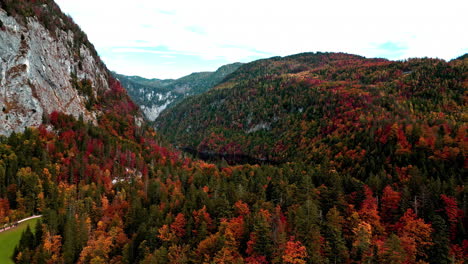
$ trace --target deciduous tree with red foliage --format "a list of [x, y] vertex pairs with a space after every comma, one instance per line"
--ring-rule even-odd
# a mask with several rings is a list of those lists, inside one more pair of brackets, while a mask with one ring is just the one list
[[163, 241], [170, 241], [174, 240], [175, 236], [171, 231], [168, 225], [164, 225], [158, 229], [158, 233], [157, 237]]
[[303, 264], [307, 263], [307, 251], [306, 247], [302, 245], [303, 244], [299, 241], [295, 241], [294, 237], [290, 237], [289, 241], [287, 242], [285, 247], [284, 254], [282, 257], [283, 263], [299, 264]]
[[248, 264], [267, 264], [269, 263], [266, 258], [265, 256], [259, 255], [253, 255], [255, 256], [250, 256], [246, 258], [245, 259], [245, 263]]
[[444, 204], [445, 205], [444, 210], [447, 216], [448, 221], [450, 224], [450, 240], [454, 240], [457, 234], [457, 224], [459, 220], [459, 218], [463, 215], [463, 211], [461, 211], [458, 207], [458, 205], [456, 199], [452, 197], [448, 196], [444, 194], [441, 194], [440, 198], [441, 198]]
[[181, 238], [185, 235], [186, 231], [185, 232], [186, 220], [184, 214], [180, 213], [176, 216], [176, 217], [174, 221], [171, 225], [171, 229], [177, 237]]
[[1, 199], [0, 197], [0, 225], [2, 225], [10, 222], [9, 216], [10, 214], [10, 207], [8, 199]]
[[205, 204], [201, 209], [195, 211], [195, 210], [192, 212], [195, 223], [195, 227], [198, 227], [204, 223], [206, 228], [211, 229], [212, 227], [212, 220], [210, 215], [207, 211]]
[[250, 214], [250, 210], [248, 205], [240, 200], [234, 204], [235, 210], [236, 208], [236, 213], [240, 215], [241, 216], [245, 216], [249, 214]]
[[373, 193], [371, 189], [366, 185], [364, 187], [365, 200], [362, 203], [361, 208], [359, 211], [359, 215], [362, 220], [363, 221], [371, 225], [372, 229], [372, 233], [378, 234], [382, 234], [384, 230], [382, 224], [381, 226], [380, 217], [377, 206], [377, 200], [374, 196], [373, 198]]
[[427, 258], [426, 251], [432, 244], [432, 240], [431, 236], [432, 230], [431, 224], [425, 223], [423, 219], [417, 217], [412, 209], [408, 209], [395, 226], [397, 233], [401, 240], [402, 244], [407, 256], [407, 261], [410, 263], [414, 263], [417, 258]]
[[389, 185], [388, 185], [384, 188], [381, 200], [381, 214], [383, 222], [391, 229], [391, 227], [398, 219], [398, 214], [400, 203], [401, 198], [401, 194], [398, 192], [393, 190], [391, 186]]

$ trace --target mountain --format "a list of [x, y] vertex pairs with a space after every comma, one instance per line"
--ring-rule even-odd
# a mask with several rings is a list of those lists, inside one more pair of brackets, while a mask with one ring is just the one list
[[203, 72], [193, 73], [187, 76], [175, 80], [171, 79], [162, 80], [158, 79], [147, 79], [136, 76], [127, 76], [115, 73], [113, 74], [122, 84], [127, 90], [132, 99], [138, 104], [148, 120], [154, 121], [164, 109], [173, 107], [185, 98], [189, 96], [200, 94], [210, 89], [223, 80], [228, 75], [240, 67], [242, 63], [233, 63], [221, 67], [214, 72]]
[[[431, 59], [415, 59], [399, 62], [335, 53], [302, 54], [256, 61], [242, 66], [214, 88], [200, 95], [186, 98], [161, 118], [161, 130], [171, 139], [206, 139], [197, 148], [204, 153], [244, 153], [260, 160], [271, 159], [271, 164], [228, 164], [222, 160], [215, 164], [192, 158], [168, 146], [164, 137], [145, 122], [140, 111], [117, 80], [111, 76], [78, 26], [68, 20], [52, 0], [1, 0], [2, 86], [2, 103], [5, 108], [0, 125], [6, 135], [0, 135], [0, 217], [1, 263], [286, 263], [464, 263], [467, 258], [466, 159], [467, 128], [466, 123], [466, 55], [450, 62]], [[35, 228], [25, 228], [19, 243], [14, 243], [8, 230], [15, 227], [15, 223], [32, 215], [39, 216]], [[27, 111], [32, 106], [42, 107], [42, 119], [33, 123], [34, 111]], [[177, 121], [188, 132], [173, 127], [173, 137], [169, 129]], [[38, 52], [35, 45], [47, 45], [48, 52]], [[13, 252], [7, 252], [3, 246], [15, 244]], [[210, 130], [208, 136], [200, 135], [202, 130]], [[205, 128], [192, 121], [202, 121]]]
[[[282, 58], [278, 57], [245, 64], [208, 92], [189, 98], [161, 115], [156, 121], [159, 131], [172, 142], [180, 147], [207, 153], [230, 155], [247, 155], [260, 160], [318, 162], [325, 160], [334, 161], [335, 165], [349, 171], [349, 162], [375, 162], [375, 165], [388, 163], [388, 158], [400, 160], [404, 157], [406, 164], [423, 156], [443, 160], [444, 164], [459, 173], [464, 169], [465, 151], [464, 139], [466, 115], [467, 62], [462, 60], [447, 62], [435, 59], [413, 59], [395, 62], [382, 59], [368, 59], [358, 56], [339, 53], [305, 53]], [[372, 170], [375, 174], [380, 169], [361, 167], [351, 171], [367, 174]]]
[[110, 76], [108, 71], [97, 55], [92, 44], [88, 41], [86, 36], [72, 20], [71, 18], [61, 13], [57, 5], [51, 1], [35, 1], [33, 5], [25, 1], [12, 1], [6, 0], [1, 2], [0, 19], [0, 57], [2, 61], [0, 65], [0, 82], [2, 89], [0, 96], [0, 107], [2, 111], [0, 118], [0, 134], [6, 135], [14, 131], [19, 132], [30, 126], [37, 126], [41, 124], [43, 117], [57, 110], [77, 117], [81, 114], [86, 121], [96, 122], [100, 111], [92, 108], [98, 97], [110, 89], [108, 81]]

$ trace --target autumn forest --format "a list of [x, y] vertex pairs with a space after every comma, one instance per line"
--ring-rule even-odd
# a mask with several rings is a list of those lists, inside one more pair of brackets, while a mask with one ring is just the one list
[[[141, 111], [118, 80], [108, 75], [109, 90], [94, 90], [90, 81], [71, 75], [72, 84], [86, 100], [86, 109], [98, 113], [96, 123], [57, 111], [43, 115], [42, 125], [0, 137], [0, 226], [34, 215], [42, 215], [34, 231], [26, 229], [12, 257], [15, 263], [34, 264], [57, 263], [266, 263], [389, 263], [453, 263], [464, 264], [468, 259], [467, 176], [468, 126], [467, 98], [468, 76], [468, 55], [449, 61], [425, 58], [396, 61], [373, 59], [342, 53], [322, 53], [318, 52], [271, 58], [244, 64], [213, 88], [199, 95], [188, 97], [163, 113], [154, 123], [143, 121]], [[16, 17], [33, 17], [35, 8], [42, 4], [56, 6], [51, 0], [35, 1], [1, 1], [1, 7]], [[70, 31], [82, 32], [64, 14], [39, 15], [44, 22], [61, 15]], [[219, 155], [219, 160], [205, 161], [183, 151], [184, 147], [199, 153]], [[249, 157], [258, 162], [240, 163], [225, 158], [238, 155]], [[78, 40], [91, 47], [84, 34]]]

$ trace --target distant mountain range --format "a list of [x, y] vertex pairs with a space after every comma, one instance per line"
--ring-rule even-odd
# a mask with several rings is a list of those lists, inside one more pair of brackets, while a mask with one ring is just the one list
[[113, 72], [113, 74], [122, 84], [127, 90], [132, 99], [138, 104], [148, 120], [153, 121], [158, 117], [163, 110], [175, 105], [181, 101], [186, 97], [203, 93], [215, 86], [227, 76], [239, 68], [243, 63], [233, 63], [221, 67], [214, 72], [198, 72], [176, 79], [147, 79], [137, 76], [129, 76], [123, 75]]

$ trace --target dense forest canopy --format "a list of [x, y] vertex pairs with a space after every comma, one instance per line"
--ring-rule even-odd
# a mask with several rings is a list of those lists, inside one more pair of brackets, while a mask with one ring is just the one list
[[[396, 62], [337, 53], [318, 53], [263, 60], [244, 65], [207, 93], [184, 101], [163, 116], [156, 130], [137, 120], [141, 114], [118, 81], [109, 76], [109, 90], [99, 92], [89, 106], [100, 113], [96, 125], [58, 112], [45, 116], [43, 125], [0, 138], [0, 226], [34, 214], [44, 215], [34, 231], [25, 231], [13, 257], [16, 263], [346, 263], [464, 263], [468, 259], [467, 220], [466, 154], [468, 146], [467, 125], [467, 56], [450, 62], [434, 59], [414, 59]], [[228, 165], [225, 161], [214, 164], [189, 158], [164, 142], [166, 138], [180, 145], [192, 146], [206, 152], [245, 154], [278, 161], [279, 165]], [[33, 12], [38, 4], [55, 5], [50, 1], [1, 1], [2, 7], [14, 16], [39, 16]]]
[[[35, 213], [44, 214], [39, 234], [27, 235], [18, 248], [17, 263], [110, 263], [367, 263], [463, 263], [467, 258], [466, 221], [466, 188], [464, 184], [466, 167], [466, 124], [460, 120], [465, 102], [453, 95], [452, 107], [443, 114], [428, 110], [427, 104], [436, 104], [432, 98], [420, 99], [420, 105], [413, 105], [414, 115], [421, 117], [411, 124], [411, 113], [369, 118], [335, 117], [340, 122], [326, 124], [330, 132], [322, 132], [318, 152], [312, 156], [274, 166], [211, 164], [186, 158], [170, 149], [163, 147], [152, 129], [136, 126], [132, 117], [135, 107], [123, 107], [120, 101], [122, 90], [116, 81], [102, 108], [108, 109], [97, 127], [58, 113], [52, 114], [44, 126], [2, 139], [2, 157], [0, 173], [2, 177], [2, 220], [6, 222]], [[354, 95], [365, 92], [344, 86], [341, 90], [329, 92], [342, 95], [355, 105], [357, 99], [370, 97]], [[382, 130], [371, 131], [375, 137], [368, 137], [373, 123], [382, 124]], [[346, 114], [349, 108], [336, 109], [330, 106], [328, 110]], [[385, 107], [374, 102], [368, 106], [391, 109], [389, 104]], [[316, 86], [315, 81], [306, 79], [302, 81]], [[45, 126], [53, 126], [53, 132], [47, 130]], [[304, 127], [302, 133], [312, 133]], [[303, 138], [315, 139], [304, 134]]]
[[[445, 129], [444, 134], [454, 138], [459, 131], [464, 131], [467, 75], [467, 63], [463, 60], [448, 62], [432, 59], [412, 59], [401, 63], [379, 59], [367, 59], [354, 55], [330, 53], [306, 54], [262, 60], [244, 65], [212, 90], [204, 94], [190, 98], [173, 109], [169, 109], [157, 120], [161, 132], [174, 143], [182, 147], [191, 147], [200, 151], [233, 154], [246, 154], [260, 158], [288, 161], [296, 160], [313, 161], [315, 153], [322, 154], [325, 147], [332, 157], [340, 156], [343, 151], [366, 151], [371, 153], [376, 147], [391, 147], [390, 152], [399, 150], [414, 150], [420, 139], [434, 141], [441, 124]], [[342, 146], [332, 146], [334, 140], [343, 142]], [[414, 152], [408, 151], [408, 157]]]

